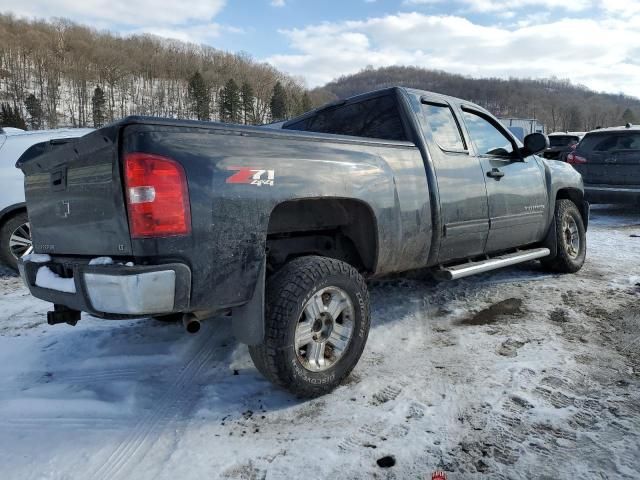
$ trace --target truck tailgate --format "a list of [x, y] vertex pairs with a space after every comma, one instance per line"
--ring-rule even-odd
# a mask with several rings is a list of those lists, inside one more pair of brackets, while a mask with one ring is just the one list
[[117, 140], [118, 130], [115, 126], [105, 128], [61, 145], [52, 142], [34, 146], [21, 157], [17, 165], [25, 173], [25, 195], [35, 251], [39, 253], [84, 255], [131, 255], [131, 246], [118, 157]]

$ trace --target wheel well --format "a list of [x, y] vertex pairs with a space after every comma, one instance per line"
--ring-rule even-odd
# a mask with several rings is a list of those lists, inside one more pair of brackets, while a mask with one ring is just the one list
[[584, 225], [586, 230], [588, 226], [589, 218], [588, 206], [584, 203], [584, 196], [583, 192], [578, 189], [570, 188], [566, 188], [558, 191], [556, 197], [556, 201], [561, 199], [565, 199], [570, 200], [576, 205], [582, 217]]
[[335, 258], [349, 263], [365, 274], [375, 271], [377, 259], [377, 229], [374, 215], [369, 206], [360, 201], [348, 199], [322, 198], [288, 201], [277, 205], [273, 210], [270, 217], [267, 234], [267, 261], [270, 270], [278, 268], [292, 258], [312, 254]]
[[26, 213], [26, 204], [17, 204], [8, 207], [0, 211], [0, 225], [4, 224], [8, 219], [18, 214], [22, 213]]

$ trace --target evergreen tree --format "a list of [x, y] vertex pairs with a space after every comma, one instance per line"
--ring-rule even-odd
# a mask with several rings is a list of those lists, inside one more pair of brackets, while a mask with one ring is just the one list
[[27, 128], [26, 123], [19, 110], [17, 106], [13, 109], [9, 103], [3, 103], [0, 107], [0, 127], [11, 127], [18, 128], [26, 130]]
[[104, 93], [100, 86], [96, 86], [94, 93], [92, 97], [93, 117], [93, 123], [95, 128], [98, 128], [104, 125], [105, 121], [105, 106], [106, 102]]
[[272, 121], [277, 121], [284, 120], [287, 116], [287, 102], [286, 91], [282, 85], [278, 80], [274, 87], [272, 96], [270, 104], [271, 111]]
[[246, 81], [242, 83], [240, 95], [241, 95], [242, 107], [244, 119], [244, 124], [256, 124], [255, 118], [254, 105], [255, 95], [252, 86]]
[[632, 123], [632, 124], [637, 121], [633, 112], [630, 108], [626, 108], [622, 115], [622, 120], [624, 124], [628, 123]]
[[43, 118], [43, 112], [41, 103], [39, 99], [33, 94], [29, 94], [25, 101], [26, 110], [29, 116], [28, 122], [31, 129], [36, 130], [42, 128]]
[[231, 78], [226, 82], [225, 86], [221, 89], [220, 96], [220, 113], [221, 121], [231, 123], [239, 123], [242, 104], [241, 99], [240, 90], [236, 82]]
[[209, 88], [199, 71], [196, 71], [190, 78], [188, 84], [188, 96], [191, 103], [191, 109], [194, 116], [199, 120], [209, 120], [210, 116]]

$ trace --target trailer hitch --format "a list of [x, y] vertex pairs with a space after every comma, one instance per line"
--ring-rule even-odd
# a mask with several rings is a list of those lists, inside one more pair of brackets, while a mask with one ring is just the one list
[[63, 305], [54, 304], [54, 311], [47, 312], [47, 323], [50, 325], [54, 325], [58, 324], [65, 323], [74, 327], [81, 318], [81, 311], [71, 309]]

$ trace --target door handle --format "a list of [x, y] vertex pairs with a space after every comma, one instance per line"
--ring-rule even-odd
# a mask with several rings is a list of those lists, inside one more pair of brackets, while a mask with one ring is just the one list
[[487, 176], [491, 178], [493, 178], [499, 181], [505, 174], [501, 170], [497, 168], [493, 168], [491, 171], [487, 172]]

